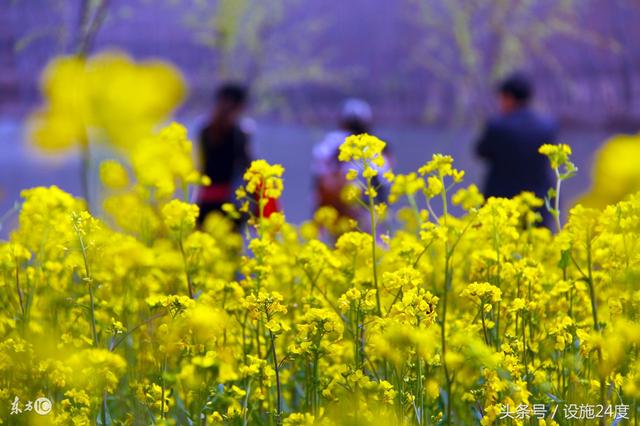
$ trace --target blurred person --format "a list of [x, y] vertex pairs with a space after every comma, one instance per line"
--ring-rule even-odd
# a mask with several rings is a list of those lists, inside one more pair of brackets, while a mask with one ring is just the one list
[[[342, 197], [343, 191], [348, 184], [345, 176], [352, 165], [340, 162], [338, 158], [340, 146], [348, 136], [366, 133], [371, 133], [373, 117], [372, 109], [366, 101], [354, 98], [350, 98], [343, 103], [338, 124], [338, 129], [327, 134], [324, 139], [315, 145], [313, 149], [313, 160], [312, 167], [315, 202], [316, 209], [326, 206], [330, 206], [337, 210], [340, 216], [358, 219], [361, 213], [359, 207], [345, 202]], [[374, 179], [374, 184], [378, 187], [379, 201], [384, 201], [388, 194], [388, 182], [381, 176], [389, 167], [385, 166]], [[387, 165], [391, 160], [389, 151], [387, 148], [384, 153]]]
[[[553, 187], [553, 181], [547, 158], [537, 152], [539, 147], [545, 143], [556, 144], [557, 126], [554, 120], [533, 110], [530, 105], [534, 92], [533, 84], [528, 77], [520, 73], [513, 73], [500, 83], [497, 89], [499, 114], [488, 121], [476, 145], [476, 153], [487, 163], [488, 171], [483, 190], [486, 197], [513, 197], [524, 191], [534, 192], [537, 197], [544, 199], [549, 188]], [[541, 209], [544, 226], [551, 227], [551, 215], [545, 209]]]
[[250, 151], [250, 135], [241, 125], [241, 117], [246, 107], [248, 95], [247, 89], [240, 84], [232, 83], [226, 83], [219, 87], [215, 96], [215, 103], [209, 119], [200, 132], [199, 136], [203, 173], [211, 179], [211, 185], [201, 188], [197, 196], [197, 203], [200, 209], [199, 223], [202, 223], [208, 214], [215, 211], [222, 212], [222, 206], [233, 201], [234, 197], [235, 184], [239, 182], [245, 169], [249, 166], [251, 160]]
[[327, 134], [324, 139], [314, 146], [312, 155], [313, 159], [312, 167], [315, 202], [316, 209], [323, 206], [329, 206], [335, 208], [341, 215], [353, 217], [354, 213], [350, 207], [341, 200], [341, 192], [347, 182], [343, 172], [343, 168], [338, 158], [340, 146], [348, 136], [358, 134], [371, 132], [372, 112], [370, 105], [363, 100], [351, 98], [345, 101], [343, 105], [337, 129]]

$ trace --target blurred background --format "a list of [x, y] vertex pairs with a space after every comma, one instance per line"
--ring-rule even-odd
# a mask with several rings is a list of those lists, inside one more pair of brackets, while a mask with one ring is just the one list
[[588, 189], [594, 152], [614, 133], [636, 133], [640, 125], [640, 5], [636, 0], [109, 0], [1, 0], [0, 5], [0, 217], [11, 210], [22, 188], [53, 184], [80, 195], [78, 154], [44, 155], [30, 145], [24, 129], [25, 118], [40, 104], [39, 77], [46, 64], [57, 55], [73, 53], [83, 38], [90, 34], [90, 54], [109, 48], [120, 49], [137, 59], [158, 58], [169, 61], [183, 71], [190, 93], [174, 118], [187, 126], [195, 142], [203, 117], [209, 113], [216, 85], [227, 80], [243, 81], [251, 87], [251, 101], [248, 114], [255, 122], [253, 137], [255, 155], [286, 167], [283, 205], [288, 218], [297, 223], [311, 216], [311, 150], [326, 132], [336, 127], [343, 99], [356, 96], [369, 102], [373, 111], [374, 133], [392, 146], [398, 172], [414, 171], [436, 152], [453, 154], [459, 167], [467, 171], [466, 183], [481, 183], [485, 170], [472, 151], [483, 121], [495, 111], [495, 82], [512, 70], [523, 70], [533, 77], [536, 89], [535, 107], [555, 117], [560, 125], [560, 142], [571, 144], [580, 174], [566, 185], [565, 199], [573, 199]]

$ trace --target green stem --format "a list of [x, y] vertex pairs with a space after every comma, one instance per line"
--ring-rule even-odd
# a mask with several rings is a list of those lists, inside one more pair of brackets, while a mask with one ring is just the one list
[[481, 299], [480, 309], [481, 321], [485, 343], [487, 345], [489, 345], [489, 339], [486, 325], [485, 321], [484, 308], [484, 303]]
[[319, 406], [318, 389], [318, 370], [319, 354], [317, 348], [314, 354], [313, 369], [312, 397], [312, 414], [317, 417], [318, 413]]
[[247, 426], [248, 424], [249, 405], [248, 402], [251, 391], [251, 381], [249, 381], [247, 385], [247, 388], [245, 398], [243, 404], [243, 426]]
[[106, 425], [107, 423], [106, 414], [108, 409], [107, 400], [107, 393], [103, 392], [102, 408], [101, 413], [101, 419], [102, 425]]
[[414, 194], [408, 194], [407, 197], [410, 206], [416, 217], [417, 222], [420, 228], [421, 224], [422, 226], [422, 219], [420, 215], [420, 211], [418, 207], [415, 199]]
[[87, 211], [91, 212], [91, 200], [89, 176], [91, 168], [91, 158], [89, 141], [85, 130], [80, 142], [81, 158], [81, 187], [82, 193], [86, 201]]
[[377, 262], [376, 249], [377, 237], [376, 222], [375, 213], [374, 198], [372, 194], [373, 189], [371, 184], [371, 180], [369, 177], [367, 180], [367, 186], [369, 201], [369, 209], [371, 226], [372, 244], [373, 281], [376, 295], [377, 314], [380, 316], [382, 312], [381, 307], [380, 297], [378, 284], [377, 269]]
[[559, 172], [559, 168], [555, 168], [554, 170], [556, 177], [556, 186], [555, 191], [556, 191], [554, 199], [554, 208], [555, 212], [554, 216], [557, 230], [557, 232], [560, 232], [562, 227], [561, 223], [560, 214], [560, 195], [562, 179]]
[[276, 425], [281, 426], [282, 424], [282, 411], [281, 407], [282, 403], [281, 398], [281, 387], [279, 371], [279, 366], [276, 353], [275, 342], [275, 337], [271, 331], [269, 331], [270, 338], [271, 342], [271, 350], [273, 361], [275, 373], [276, 381], [276, 391], [277, 395], [276, 408]]
[[449, 263], [450, 259], [448, 253], [445, 262], [445, 281], [443, 297], [443, 309], [442, 320], [441, 335], [442, 357], [442, 363], [445, 381], [447, 397], [446, 406], [446, 416], [445, 420], [447, 425], [451, 425], [451, 391], [452, 385], [446, 359], [446, 330], [447, 304], [449, 288], [451, 279], [450, 276]]
[[23, 293], [21, 289], [20, 283], [19, 272], [20, 270], [19, 265], [17, 259], [16, 260], [16, 288], [18, 296], [21, 311], [23, 319], [23, 323], [25, 319], [25, 315], [24, 300]]
[[[419, 399], [418, 403], [420, 408], [419, 416], [417, 416], [417, 421], [419, 425], [423, 425], [423, 419], [425, 415], [424, 411], [425, 407], [424, 400], [424, 391], [423, 387], [422, 370], [422, 361], [419, 353], [416, 352], [416, 361], [418, 366], [417, 377], [417, 390], [416, 394]], [[417, 325], [418, 329], [420, 325], [420, 321], [418, 318]]]
[[[78, 238], [81, 249], [85, 271], [85, 280], [88, 286], [90, 301], [90, 318], [92, 339], [95, 347], [99, 347], [95, 315], [95, 300], [93, 290], [93, 281], [89, 264], [86, 247], [80, 231], [74, 220], [74, 229]], [[106, 425], [106, 413], [107, 409], [106, 392], [104, 392], [103, 397], [101, 413], [100, 412], [102, 425]]]
[[522, 357], [522, 361], [524, 368], [524, 372], [526, 380], [528, 381], [529, 374], [528, 370], [527, 353], [527, 348], [526, 333], [527, 325], [526, 316], [523, 312], [522, 325], [522, 338], [523, 344]]
[[590, 298], [592, 310], [592, 314], [594, 327], [594, 330], [600, 331], [600, 327], [598, 319], [597, 304], [592, 272], [591, 242], [589, 236], [587, 236], [587, 281], [589, 289]]
[[99, 346], [98, 345], [98, 340], [96, 328], [95, 311], [95, 303], [92, 282], [93, 281], [90, 270], [86, 247], [83, 240], [82, 235], [74, 222], [74, 228], [79, 241], [83, 258], [84, 265], [85, 271], [85, 279], [84, 279], [88, 286], [89, 295], [90, 299], [90, 318], [92, 339], [95, 347]]
[[[452, 249], [447, 238], [445, 245], [445, 254], [446, 252], [445, 265], [444, 290], [443, 295], [443, 308], [441, 334], [442, 356], [442, 364], [445, 377], [445, 381], [447, 397], [446, 408], [446, 416], [445, 421], [447, 425], [451, 425], [451, 405], [452, 397], [451, 393], [452, 385], [452, 380], [448, 368], [446, 360], [446, 323], [448, 303], [448, 294], [451, 287], [452, 276], [451, 265]], [[444, 178], [440, 174], [439, 178], [442, 184], [443, 189], [441, 195], [443, 206], [443, 225], [447, 228], [448, 216], [447, 191], [444, 182]], [[446, 230], [448, 235], [448, 229]]]
[[[595, 332], [600, 332], [601, 328], [598, 320], [598, 316], [596, 299], [595, 288], [593, 280], [592, 267], [591, 240], [590, 232], [588, 232], [586, 244], [587, 250], [587, 281], [589, 289], [590, 299], [591, 303], [594, 328]], [[606, 378], [601, 375], [598, 370], [600, 389], [600, 403], [605, 407], [606, 391]], [[603, 357], [601, 348], [597, 348], [598, 366], [601, 367], [603, 362]], [[599, 425], [604, 426], [604, 418], [600, 418]]]
[[188, 292], [190, 299], [194, 299], [193, 285], [191, 276], [189, 272], [189, 269], [185, 251], [184, 250], [182, 239], [182, 235], [180, 235], [179, 243], [179, 247], [185, 271], [186, 279], [188, 287]]
[[161, 418], [165, 420], [165, 391], [166, 387], [165, 382], [166, 367], [167, 361], [167, 355], [165, 354], [162, 365], [161, 382]]

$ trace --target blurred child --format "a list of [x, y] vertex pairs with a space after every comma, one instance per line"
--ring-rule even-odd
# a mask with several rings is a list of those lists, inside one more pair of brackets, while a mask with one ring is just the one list
[[[363, 213], [360, 206], [347, 203], [342, 199], [342, 193], [348, 183], [345, 176], [347, 172], [352, 166], [348, 164], [342, 163], [338, 160], [340, 146], [348, 136], [371, 132], [372, 122], [372, 110], [368, 103], [359, 99], [351, 98], [344, 102], [340, 116], [338, 129], [327, 134], [324, 139], [313, 148], [313, 159], [312, 168], [315, 199], [315, 208], [330, 206], [337, 210], [340, 216], [359, 220]], [[379, 176], [375, 178], [375, 184], [378, 188], [379, 200], [383, 201], [388, 194], [388, 184], [381, 175], [388, 169], [386, 165], [384, 170], [380, 170]], [[389, 156], [388, 149], [383, 155]], [[387, 165], [390, 160], [387, 156]]]

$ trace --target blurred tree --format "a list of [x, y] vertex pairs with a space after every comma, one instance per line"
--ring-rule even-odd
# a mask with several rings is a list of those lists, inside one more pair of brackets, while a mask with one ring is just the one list
[[444, 115], [460, 121], [474, 120], [487, 113], [493, 101], [494, 83], [503, 75], [515, 69], [538, 71], [542, 69], [562, 81], [570, 80], [561, 49], [554, 49], [552, 44], [559, 40], [564, 43], [568, 41], [591, 47], [615, 49], [618, 44], [607, 35], [603, 35], [584, 26], [582, 12], [594, 3], [580, 0], [448, 0], [440, 2], [425, 0], [412, 0], [417, 10], [411, 17], [423, 31], [423, 38], [413, 47], [412, 58], [419, 69], [425, 70], [448, 90], [438, 98], [431, 97], [427, 107], [427, 118], [438, 119]]
[[[48, 25], [43, 28], [39, 26], [34, 30], [30, 30], [22, 35], [15, 43], [14, 49], [17, 53], [27, 48], [30, 44], [43, 38], [51, 39], [56, 54], [70, 53], [82, 57], [89, 55], [93, 49], [96, 37], [103, 25], [108, 15], [111, 0], [80, 0], [76, 1], [50, 0], [45, 6], [48, 10]], [[89, 208], [92, 206], [90, 176], [92, 167], [91, 162], [90, 142], [86, 129], [80, 138], [79, 144], [81, 159], [80, 181], [81, 181], [83, 195], [87, 201]], [[20, 10], [24, 13], [30, 13], [30, 4], [23, 4]], [[21, 0], [14, 0], [14, 6], [20, 6]], [[66, 19], [70, 15], [76, 19]]]
[[286, 109], [291, 103], [283, 101], [285, 93], [290, 98], [298, 86], [305, 83], [339, 85], [345, 81], [327, 70], [329, 56], [326, 49], [320, 50], [314, 41], [326, 28], [326, 21], [321, 17], [299, 13], [305, 4], [299, 0], [220, 0], [214, 1], [192, 0], [168, 0], [173, 4], [185, 10], [183, 19], [185, 26], [191, 30], [196, 41], [210, 49], [215, 56], [215, 69], [207, 70], [216, 82], [228, 80], [242, 81], [250, 86], [257, 109], [264, 111], [276, 110], [286, 114], [292, 112]]
[[75, 37], [74, 50], [81, 55], [85, 55], [89, 53], [93, 47], [95, 39], [107, 16], [110, 4], [110, 0], [80, 0], [77, 26], [75, 30]]
[[23, 85], [9, 100], [3, 91], [4, 105], [21, 96], [23, 105], [35, 101], [35, 74], [52, 55], [91, 50], [92, 46], [116, 45], [138, 56], [161, 56], [181, 65], [193, 87], [191, 103], [201, 105], [208, 100], [213, 85], [222, 80], [233, 79], [249, 82], [259, 111], [278, 111], [296, 119], [327, 119], [342, 97], [356, 94], [371, 101], [379, 119], [417, 121], [423, 116], [431, 120], [445, 122], [475, 121], [492, 106], [492, 85], [499, 76], [514, 68], [523, 68], [535, 74], [540, 101], [557, 115], [578, 123], [614, 124], [612, 119], [627, 115], [630, 122], [640, 116], [640, 51], [635, 42], [640, 36], [640, 2], [633, 0], [385, 0], [126, 0], [0, 0], [0, 60], [4, 66], [0, 82], [8, 90]]
[[[41, 25], [45, 22], [39, 22], [37, 26], [25, 32], [20, 31], [20, 35], [15, 42], [13, 47], [16, 52], [20, 52], [41, 39], [48, 39], [52, 41], [57, 54], [67, 53], [88, 54], [94, 46], [96, 36], [102, 27], [110, 9], [111, 0], [78, 0], [74, 1], [62, 0], [49, 0], [43, 5], [47, 16], [46, 25]], [[21, 16], [20, 20], [24, 21], [27, 14], [32, 15], [32, 10], [26, 0], [7, 0], [15, 12], [22, 12], [26, 16]], [[17, 36], [18, 31], [14, 30], [13, 35]]]
[[619, 71], [623, 102], [622, 107], [627, 111], [633, 108], [634, 73], [633, 56], [632, 52], [637, 51], [635, 34], [631, 33], [629, 29], [638, 26], [635, 25], [638, 12], [640, 8], [640, 2], [630, 2], [626, 0], [612, 0], [610, 4], [609, 19], [612, 36], [620, 46], [619, 53]]

